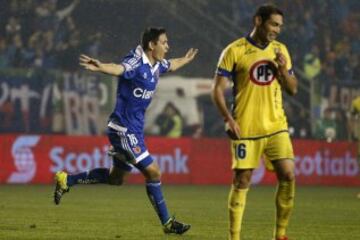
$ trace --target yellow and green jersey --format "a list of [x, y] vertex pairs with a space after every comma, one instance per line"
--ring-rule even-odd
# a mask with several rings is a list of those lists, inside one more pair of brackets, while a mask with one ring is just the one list
[[284, 54], [287, 60], [287, 68], [292, 75], [292, 65], [290, 56], [285, 45], [277, 41], [273, 41], [263, 48], [258, 46], [250, 37], [244, 37], [237, 40], [227, 46], [223, 51], [220, 57], [217, 68], [217, 74], [223, 76], [231, 78], [233, 82], [233, 91], [234, 101], [232, 111], [233, 116], [239, 125], [242, 138], [254, 138], [263, 137], [278, 132], [287, 130], [287, 120], [283, 108], [281, 87], [276, 77], [276, 69], [277, 65], [274, 60], [278, 51]]
[[351, 108], [351, 112], [355, 114], [359, 114], [360, 112], [360, 96], [358, 97], [357, 97], [352, 101]]

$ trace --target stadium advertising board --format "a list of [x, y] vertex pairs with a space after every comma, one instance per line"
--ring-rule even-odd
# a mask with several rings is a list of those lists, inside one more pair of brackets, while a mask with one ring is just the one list
[[28, 71], [30, 72], [11, 74], [6, 74], [0, 72], [0, 133], [9, 132], [34, 132], [41, 133], [50, 132], [51, 128], [52, 110], [52, 100], [53, 96], [52, 92], [52, 88], [54, 80], [54, 76], [47, 74], [38, 74], [32, 71]]
[[99, 75], [89, 75], [77, 72], [73, 73], [68, 73], [64, 72], [58, 77], [54, 90], [56, 97], [53, 101], [55, 108], [53, 122], [53, 132], [64, 132], [71, 135], [96, 135], [100, 134], [104, 127], [102, 123], [107, 120], [108, 114], [112, 109], [111, 99], [113, 99], [112, 92], [112, 81], [104, 77], [100, 78]]
[[[52, 183], [55, 172], [62, 170], [72, 173], [80, 172], [99, 167], [110, 167], [112, 163], [107, 153], [108, 147], [107, 137], [65, 136], [35, 135], [1, 135], [0, 140], [0, 183]], [[229, 143], [226, 139], [194, 139], [190, 138], [170, 139], [155, 137], [147, 138], [148, 147], [163, 172], [163, 182], [174, 184], [229, 184], [231, 180]], [[356, 144], [345, 142], [328, 143], [319, 141], [303, 140], [294, 140], [297, 183], [305, 185], [327, 185], [360, 186], [359, 167], [356, 161]], [[259, 168], [254, 172], [252, 180], [254, 184], [274, 184], [276, 179], [273, 173], [267, 171], [262, 163]], [[128, 180], [129, 183], [142, 183], [143, 179], [139, 171], [133, 171]]]
[[47, 134], [58, 133], [56, 134], [85, 135], [100, 134], [104, 129], [104, 125], [113, 106], [113, 101], [115, 92], [114, 87], [115, 81], [110, 81], [110, 77], [105, 77], [97, 75], [90, 75], [77, 72], [73, 73], [50, 71], [31, 70], [27, 71], [14, 70], [6, 72], [0, 70], [0, 133], [14, 133]]

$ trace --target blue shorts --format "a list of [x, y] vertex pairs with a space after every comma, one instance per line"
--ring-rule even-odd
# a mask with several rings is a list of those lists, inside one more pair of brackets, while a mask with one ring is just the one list
[[113, 157], [113, 166], [118, 167], [126, 171], [131, 171], [132, 167], [134, 166], [140, 170], [143, 170], [153, 162], [153, 159], [149, 153], [146, 147], [143, 134], [138, 134], [129, 132], [128, 129], [112, 122], [109, 122], [108, 125], [107, 134], [110, 142], [113, 147], [116, 154], [120, 154], [126, 157], [124, 162]]

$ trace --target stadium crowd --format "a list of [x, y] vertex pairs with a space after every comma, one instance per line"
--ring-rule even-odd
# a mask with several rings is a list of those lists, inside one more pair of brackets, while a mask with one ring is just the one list
[[[0, 1], [0, 69], [13, 68], [26, 68], [59, 69], [67, 71], [78, 71], [78, 57], [81, 52], [91, 56], [108, 59], [116, 53], [120, 56], [129, 48], [140, 29], [155, 22], [163, 22], [170, 32], [180, 32], [169, 41], [187, 45], [200, 46], [200, 58], [180, 74], [187, 76], [196, 76], [212, 78], [218, 55], [222, 48], [236, 36], [240, 37], [247, 34], [243, 28], [251, 24], [253, 7], [265, 1], [252, 0], [217, 2], [202, 0], [194, 0], [191, 6], [185, 1], [177, 0], [169, 2], [164, 0], [150, 1], [125, 1], [35, 0]], [[296, 72], [306, 90], [315, 85], [319, 96], [325, 98], [329, 96], [330, 86], [334, 84], [359, 86], [359, 58], [360, 54], [359, 3], [355, 0], [299, 0], [291, 1], [281, 0], [276, 2], [279, 7], [285, 10], [285, 26], [280, 40], [285, 40], [291, 52]], [[321, 131], [324, 119], [331, 119], [338, 139], [348, 139], [351, 134], [348, 129], [346, 110], [334, 105], [322, 113], [316, 124], [310, 118], [310, 94], [306, 91], [296, 98], [301, 103], [296, 105], [289, 103], [285, 105], [288, 116], [291, 131], [296, 138], [325, 138]], [[207, 129], [214, 129], [214, 132], [203, 131], [205, 135], [214, 136], [220, 130], [213, 124]], [[184, 49], [173, 49], [174, 54]], [[122, 34], [126, 28], [127, 35]], [[154, 11], [160, 9], [164, 11]]]

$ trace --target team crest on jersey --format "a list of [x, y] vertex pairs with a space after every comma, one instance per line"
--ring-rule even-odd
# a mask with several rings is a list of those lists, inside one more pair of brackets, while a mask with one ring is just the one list
[[276, 69], [275, 64], [270, 61], [266, 60], [262, 60], [253, 64], [251, 68], [250, 69], [250, 78], [252, 82], [258, 85], [269, 85], [275, 78]]
[[139, 154], [141, 152], [141, 148], [138, 146], [132, 148], [134, 152], [134, 153]]

